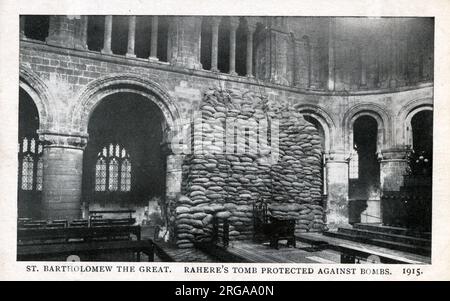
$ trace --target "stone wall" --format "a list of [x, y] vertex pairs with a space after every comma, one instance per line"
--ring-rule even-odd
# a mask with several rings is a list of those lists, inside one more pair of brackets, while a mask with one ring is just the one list
[[296, 232], [321, 230], [323, 226], [323, 209], [321, 203], [321, 189], [322, 185], [321, 168], [322, 157], [321, 141], [317, 129], [304, 120], [300, 114], [251, 93], [244, 93], [228, 90], [211, 89], [204, 94], [197, 119], [193, 120], [193, 126], [190, 132], [192, 153], [186, 156], [183, 165], [182, 195], [175, 202], [172, 207], [173, 238], [179, 247], [192, 247], [194, 241], [203, 241], [211, 238], [213, 216], [229, 220], [230, 226], [230, 239], [250, 239], [253, 233], [253, 204], [258, 201], [265, 201], [272, 216], [282, 219], [296, 219]]
[[[351, 145], [351, 120], [357, 115], [371, 114], [379, 117], [380, 128], [379, 145], [383, 158], [381, 166], [381, 177], [392, 174], [392, 165], [388, 161], [397, 159], [391, 158], [387, 152], [403, 152], [410, 135], [407, 125], [411, 112], [418, 107], [432, 107], [433, 91], [433, 83], [413, 84], [407, 88], [381, 88], [374, 90], [344, 93], [315, 91], [275, 84], [250, 77], [228, 75], [202, 70], [185, 69], [162, 62], [157, 62], [136, 58], [63, 48], [28, 40], [20, 40], [20, 87], [31, 96], [38, 109], [40, 120], [39, 132], [44, 133], [56, 133], [70, 138], [79, 137], [87, 137], [87, 119], [73, 118], [74, 115], [90, 116], [95, 106], [88, 107], [80, 97], [83, 93], [102, 87], [114, 93], [124, 87], [119, 85], [101, 86], [105, 79], [120, 78], [130, 84], [126, 88], [142, 88], [142, 83], [136, 77], [147, 83], [152, 83], [148, 88], [162, 90], [169, 96], [163, 100], [155, 96], [148, 101], [166, 103], [171, 100], [173, 116], [188, 117], [199, 107], [204, 91], [211, 87], [218, 87], [255, 93], [264, 93], [272, 103], [278, 103], [312, 116], [320, 122], [325, 134], [327, 210], [327, 226], [340, 225], [347, 221], [348, 189], [348, 158]], [[75, 190], [73, 194], [60, 197], [57, 191], [58, 186], [49, 182], [44, 186], [43, 190], [51, 190], [44, 194], [48, 204], [64, 202], [80, 205], [83, 200], [78, 198], [82, 194]], [[175, 176], [180, 172], [177, 166], [174, 170], [168, 171], [166, 177], [167, 187], [172, 187], [170, 193], [175, 194], [180, 192], [179, 185], [171, 185], [182, 181]], [[380, 179], [384, 185], [397, 184], [398, 177], [390, 176], [385, 179]], [[102, 102], [101, 98], [92, 96], [93, 101]], [[77, 173], [81, 181], [84, 171]], [[254, 68], [259, 68], [259, 64], [264, 62], [258, 61]], [[298, 60], [303, 60], [304, 56], [299, 56]]]

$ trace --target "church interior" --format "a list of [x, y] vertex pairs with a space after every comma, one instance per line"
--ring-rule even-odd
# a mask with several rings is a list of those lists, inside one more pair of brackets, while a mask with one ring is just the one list
[[17, 260], [236, 262], [336, 263], [431, 263], [432, 198], [434, 18], [226, 16], [21, 15], [18, 113]]

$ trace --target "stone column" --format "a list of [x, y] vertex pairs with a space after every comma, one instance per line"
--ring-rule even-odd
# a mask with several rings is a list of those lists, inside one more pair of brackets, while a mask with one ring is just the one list
[[25, 33], [25, 18], [27, 17], [23, 16], [20, 16], [20, 37], [21, 39], [26, 38]]
[[200, 47], [201, 17], [193, 16], [183, 16], [174, 18], [170, 25], [169, 32], [168, 47], [169, 61], [172, 65], [184, 68], [198, 70], [203, 68], [199, 60], [200, 56]]
[[71, 220], [80, 218], [81, 214], [83, 152], [87, 142], [87, 138], [78, 136], [68, 136], [42, 133], [40, 138], [45, 144], [43, 152], [43, 159], [44, 165], [43, 169], [42, 210], [42, 217], [46, 219], [66, 219]]
[[348, 166], [348, 161], [344, 153], [331, 153], [326, 161], [327, 183], [327, 190], [328, 190], [326, 218], [328, 228], [335, 229], [338, 227], [349, 226], [348, 221], [349, 223], [348, 215], [349, 211], [348, 206], [349, 206], [348, 197], [349, 189]]
[[407, 167], [407, 151], [404, 149], [386, 149], [381, 152], [380, 165], [380, 183], [381, 191], [399, 191], [401, 186], [403, 185], [403, 176], [405, 175]]
[[126, 56], [129, 57], [136, 57], [135, 52], [135, 40], [136, 20], [136, 16], [129, 16], [128, 29], [128, 36], [127, 51]]
[[216, 72], [218, 72], [218, 36], [219, 26], [221, 18], [219, 17], [212, 17], [211, 20], [212, 32], [212, 36], [211, 57], [211, 71]]
[[319, 82], [318, 84], [319, 75], [317, 71], [317, 66], [320, 62], [315, 63], [315, 58], [317, 49], [318, 47], [317, 42], [314, 42], [310, 41], [309, 48], [309, 59], [310, 63], [309, 67], [310, 73], [310, 88], [315, 89], [319, 88]]
[[88, 49], [87, 42], [88, 22], [88, 16], [81, 16], [81, 18], [79, 21], [79, 30], [76, 37], [75, 46], [76, 49], [84, 50]]
[[329, 91], [334, 91], [335, 89], [335, 37], [336, 27], [335, 29], [336, 23], [335, 25], [336, 20], [334, 18], [330, 18], [329, 25], [329, 30], [328, 51], [328, 76], [327, 87]]
[[104, 40], [103, 48], [101, 52], [101, 53], [108, 54], [112, 54], [111, 47], [112, 26], [112, 16], [110, 15], [106, 16], [105, 17], [105, 21]]
[[253, 77], [253, 36], [255, 29], [255, 25], [248, 22], [247, 35], [246, 64], [246, 72], [247, 77]]
[[233, 75], [237, 75], [236, 71], [235, 71], [236, 51], [236, 31], [239, 25], [239, 19], [235, 17], [230, 17], [230, 37], [229, 35], [230, 41], [229, 62], [229, 74]]
[[151, 34], [151, 38], [150, 55], [149, 60], [153, 60], [157, 61], [158, 60], [157, 55], [157, 51], [158, 31], [158, 16], [154, 16], [152, 17]]
[[75, 48], [76, 42], [75, 36], [76, 28], [80, 21], [81, 17], [77, 16], [54, 15], [49, 17], [49, 33], [46, 39], [46, 44], [67, 48]]
[[366, 72], [367, 66], [367, 49], [366, 45], [368, 45], [364, 42], [359, 45], [359, 50], [360, 58], [359, 56], [360, 62], [360, 88], [364, 88], [367, 87], [367, 76]]
[[311, 53], [311, 49], [310, 38], [306, 35], [302, 37], [303, 41], [304, 39], [306, 52], [307, 62], [307, 88], [311, 88], [312, 82], [312, 66]]

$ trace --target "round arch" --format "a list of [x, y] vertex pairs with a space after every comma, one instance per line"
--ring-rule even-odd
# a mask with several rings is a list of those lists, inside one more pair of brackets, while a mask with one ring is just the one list
[[19, 88], [23, 89], [30, 97], [33, 101], [36, 106], [38, 112], [39, 118], [39, 130], [42, 131], [48, 129], [53, 119], [53, 115], [50, 109], [51, 107], [50, 105], [52, 97], [46, 85], [32, 70], [27, 67], [21, 65], [19, 69]]
[[329, 152], [333, 149], [334, 145], [334, 139], [336, 131], [336, 127], [334, 121], [327, 112], [323, 109], [317, 106], [313, 105], [297, 105], [295, 107], [297, 111], [303, 115], [309, 116], [317, 120], [322, 127], [324, 132], [325, 146], [325, 152]]
[[413, 142], [411, 121], [414, 116], [418, 113], [422, 111], [433, 111], [433, 103], [431, 98], [425, 98], [413, 100], [409, 102], [404, 106], [402, 108], [399, 112], [397, 116], [397, 121], [404, 126], [401, 127], [401, 141], [397, 141], [406, 146], [413, 147]]
[[72, 109], [72, 124], [80, 133], [87, 134], [88, 130], [89, 118], [95, 109], [105, 97], [116, 93], [125, 92], [139, 94], [158, 106], [164, 117], [166, 125], [165, 134], [167, 140], [169, 133], [175, 133], [179, 129], [180, 115], [178, 110], [171, 98], [168, 91], [152, 80], [146, 79], [134, 74], [116, 74], [106, 76], [90, 82], [84, 90], [79, 94], [78, 101]]
[[391, 144], [391, 120], [387, 112], [381, 107], [377, 105], [373, 104], [361, 104], [353, 107], [346, 112], [344, 116], [343, 123], [345, 146], [346, 149], [349, 153], [352, 149], [353, 133], [353, 126], [355, 121], [360, 117], [365, 116], [369, 116], [375, 119], [377, 123], [378, 132], [377, 137], [377, 150], [379, 153], [383, 149], [389, 148], [387, 146]]

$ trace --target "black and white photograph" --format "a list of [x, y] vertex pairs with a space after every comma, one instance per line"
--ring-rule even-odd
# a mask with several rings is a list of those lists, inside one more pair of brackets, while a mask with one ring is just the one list
[[406, 17], [169, 16], [127, 15], [20, 15], [20, 56], [18, 158], [18, 260], [148, 261], [290, 263], [430, 263], [432, 197], [434, 18]]
[[[101, 267], [117, 272], [136, 272], [142, 277], [198, 274], [221, 273], [233, 277], [290, 274], [392, 278], [429, 278], [450, 245], [443, 226], [449, 209], [446, 200], [448, 147], [442, 146], [450, 126], [440, 121], [446, 117], [441, 73], [449, 68], [438, 61], [449, 45], [439, 42], [446, 29], [433, 13], [381, 13], [365, 11], [341, 13], [273, 9], [252, 11], [244, 5], [240, 12], [224, 9], [174, 10], [131, 7], [122, 9], [54, 9], [21, 9], [9, 16], [17, 46], [13, 59], [17, 64], [6, 87], [14, 93], [2, 105], [2, 114], [13, 130], [2, 133], [2, 153], [11, 153], [1, 218], [10, 226], [0, 228], [7, 233], [12, 263], [27, 275], [91, 273], [94, 278]], [[448, 267], [442, 266], [438, 277], [448, 277]]]

